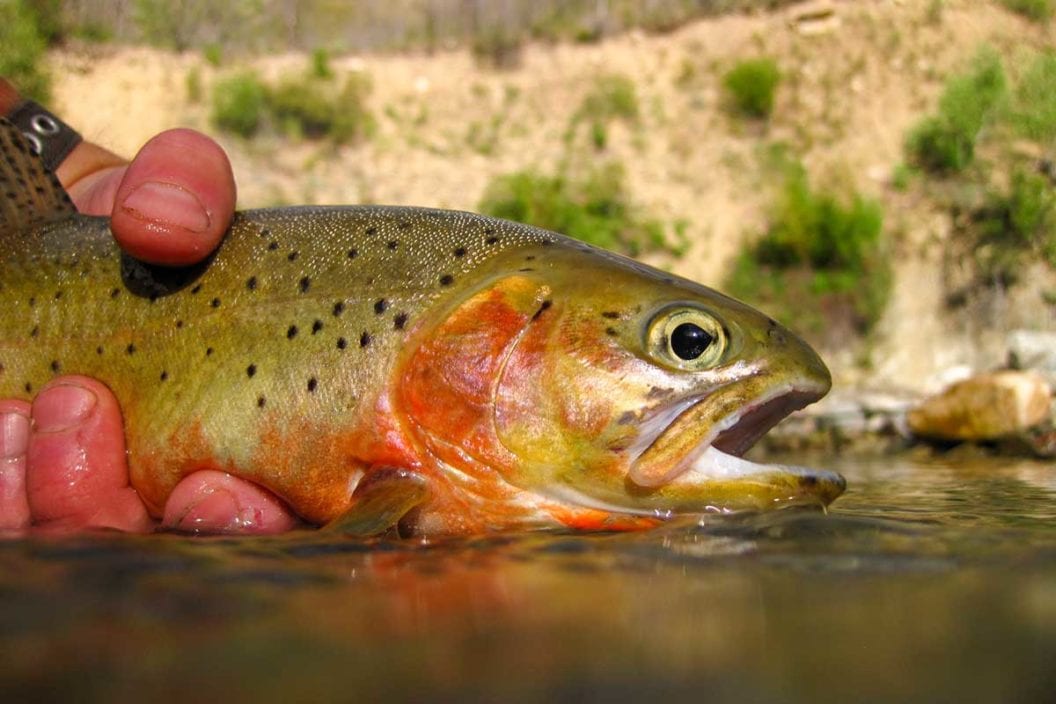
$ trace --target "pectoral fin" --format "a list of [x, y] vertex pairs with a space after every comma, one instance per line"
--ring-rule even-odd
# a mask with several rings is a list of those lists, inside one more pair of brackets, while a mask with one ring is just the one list
[[360, 482], [353, 494], [351, 509], [325, 526], [325, 530], [353, 536], [372, 536], [381, 534], [395, 527], [411, 510], [425, 502], [429, 494], [426, 480], [421, 475], [408, 470], [393, 468], [381, 468], [373, 471]]

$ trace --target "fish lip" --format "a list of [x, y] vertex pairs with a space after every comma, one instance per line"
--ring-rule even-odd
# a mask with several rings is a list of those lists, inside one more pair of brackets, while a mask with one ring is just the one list
[[[826, 384], [801, 383], [781, 385], [761, 395], [743, 407], [720, 418], [709, 432], [702, 436], [701, 441], [684, 455], [656, 486], [676, 481], [690, 470], [701, 456], [711, 448], [738, 459], [761, 437], [787, 415], [806, 406], [822, 397], [829, 390]], [[635, 481], [633, 469], [640, 458], [646, 456], [668, 429], [676, 425], [699, 405], [724, 387], [720, 387], [705, 395], [680, 401], [686, 405], [631, 459], [632, 481]], [[636, 481], [644, 488], [649, 488], [648, 484]]]

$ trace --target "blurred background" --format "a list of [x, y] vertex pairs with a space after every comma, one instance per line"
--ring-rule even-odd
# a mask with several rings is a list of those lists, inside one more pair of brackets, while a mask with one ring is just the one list
[[219, 3], [202, 0], [5, 0], [0, 3], [0, 70], [90, 138], [130, 157], [147, 138], [168, 126], [192, 126], [218, 137], [234, 159], [242, 208], [309, 203], [393, 203], [475, 210], [551, 228], [709, 284], [761, 307], [821, 347], [841, 387], [915, 393], [934, 391], [955, 377], [1007, 363], [1012, 333], [1056, 331], [1056, 164], [1055, 0], [866, 0], [855, 2], [756, 0], [253, 0]]

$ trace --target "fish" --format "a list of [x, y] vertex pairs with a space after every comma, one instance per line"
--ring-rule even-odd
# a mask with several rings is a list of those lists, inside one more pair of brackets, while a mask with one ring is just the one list
[[652, 527], [675, 516], [804, 505], [825, 507], [844, 491], [846, 481], [833, 471], [750, 462], [741, 455], [780, 419], [822, 397], [832, 385], [829, 370], [811, 347], [765, 314], [704, 286], [544, 229], [465, 212], [394, 206], [288, 207], [237, 212], [219, 249], [200, 265], [172, 268], [150, 265], [122, 253], [113, 240], [107, 218], [81, 215], [9, 122], [0, 124], [0, 238], [4, 244], [0, 269], [0, 397], [29, 399], [49, 379], [69, 372], [95, 377], [112, 389], [123, 410], [131, 485], [155, 517], [179, 482], [198, 469], [226, 472], [267, 488], [307, 522], [352, 535], [464, 535], [526, 529], [629, 530]]

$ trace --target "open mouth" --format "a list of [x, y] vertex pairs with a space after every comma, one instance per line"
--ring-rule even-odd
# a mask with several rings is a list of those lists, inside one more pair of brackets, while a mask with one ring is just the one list
[[827, 505], [844, 491], [846, 481], [837, 473], [807, 468], [751, 462], [741, 456], [761, 437], [787, 415], [816, 401], [825, 390], [784, 387], [775, 390], [746, 405], [732, 389], [725, 403], [711, 395], [680, 406], [677, 414], [632, 464], [630, 479], [643, 488], [671, 485], [685, 486], [726, 484], [731, 491], [734, 484], [772, 487], [783, 503], [804, 498]]

